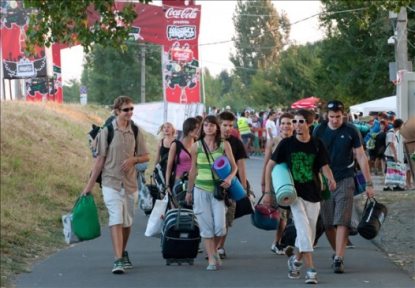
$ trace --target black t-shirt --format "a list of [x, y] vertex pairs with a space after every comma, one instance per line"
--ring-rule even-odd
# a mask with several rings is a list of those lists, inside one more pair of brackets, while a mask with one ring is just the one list
[[291, 171], [298, 197], [300, 197], [309, 202], [319, 202], [322, 200], [320, 180], [318, 174], [322, 166], [328, 164], [328, 155], [324, 145], [321, 140], [312, 138], [306, 143], [300, 142], [295, 136], [283, 139], [280, 143], [270, 158], [277, 163], [286, 163]]
[[358, 148], [362, 146], [362, 140], [361, 135], [357, 128], [353, 124], [345, 123], [334, 131], [325, 123], [318, 126], [314, 129], [313, 136], [321, 139], [328, 151], [330, 162], [330, 168], [332, 169], [336, 182], [339, 182], [340, 180], [354, 176], [354, 159], [353, 148]]
[[[238, 160], [245, 159], [249, 158], [248, 157], [246, 151], [242, 142], [239, 138], [233, 137], [235, 136], [230, 135], [229, 138], [226, 139], [229, 143], [231, 147], [232, 153], [235, 160], [236, 165], [238, 161]], [[238, 172], [236, 176], [238, 177], [239, 180], [239, 174]]]

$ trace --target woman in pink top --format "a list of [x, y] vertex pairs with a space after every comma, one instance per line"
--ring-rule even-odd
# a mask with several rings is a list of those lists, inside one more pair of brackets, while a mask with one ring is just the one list
[[[192, 146], [194, 142], [198, 137], [199, 123], [196, 118], [191, 117], [185, 120], [183, 124], [183, 134], [184, 136], [181, 141], [174, 140], [170, 147], [167, 164], [166, 175], [165, 174], [166, 183], [170, 183], [167, 188], [167, 192], [171, 195], [171, 190], [175, 183], [180, 180], [184, 173], [189, 172], [191, 167], [191, 160], [190, 151]], [[179, 149], [180, 153], [177, 153]]]

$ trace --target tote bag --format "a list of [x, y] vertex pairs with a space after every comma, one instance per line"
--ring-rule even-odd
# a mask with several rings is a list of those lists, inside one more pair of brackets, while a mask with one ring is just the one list
[[164, 221], [164, 216], [167, 209], [168, 203], [168, 195], [167, 192], [164, 198], [160, 200], [158, 199], [155, 203], [152, 211], [149, 217], [145, 233], [145, 236], [150, 237], [160, 237], [162, 228]]
[[76, 202], [73, 208], [72, 213], [72, 227], [76, 236], [82, 241], [95, 239], [101, 235], [100, 230], [100, 226], [97, 208], [92, 194], [89, 193], [79, 197]]
[[402, 163], [390, 161], [387, 161], [387, 168], [385, 178], [385, 184], [386, 186], [393, 185], [405, 186], [406, 184], [406, 165]]

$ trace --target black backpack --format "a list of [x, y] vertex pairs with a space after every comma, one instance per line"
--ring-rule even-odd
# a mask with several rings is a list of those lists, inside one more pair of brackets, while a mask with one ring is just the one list
[[[94, 124], [92, 124], [92, 128], [88, 134], [89, 138], [90, 147], [93, 157], [96, 158], [97, 156], [96, 151], [97, 153], [97, 142], [99, 133], [106, 127], [107, 127], [108, 131], [107, 143], [109, 148], [114, 136], [114, 128], [112, 123], [116, 116], [112, 115], [105, 121], [104, 126], [100, 127]], [[137, 149], [137, 142], [136, 140], [138, 135], [139, 129], [137, 125], [131, 120], [131, 126], [134, 134], [135, 144], [135, 152]], [[100, 187], [102, 187], [102, 170], [101, 172], [98, 177], [97, 176], [96, 182], [100, 184]]]

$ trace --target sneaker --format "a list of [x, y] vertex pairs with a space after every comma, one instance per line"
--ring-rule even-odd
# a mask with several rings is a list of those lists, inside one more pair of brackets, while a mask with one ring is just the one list
[[388, 187], [390, 186], [385, 186], [383, 189], [383, 191], [392, 191], [392, 188]]
[[393, 188], [393, 191], [404, 191], [405, 189], [399, 186], [397, 186]]
[[287, 248], [282, 245], [277, 243], [278, 244], [272, 244], [271, 249], [272, 252], [278, 255], [284, 255], [285, 253], [285, 248]]
[[292, 246], [287, 246], [284, 251], [285, 255], [288, 257], [290, 257], [294, 255], [294, 247]]
[[346, 245], [346, 248], [351, 249], [355, 248], [355, 246], [349, 239]]
[[336, 256], [334, 259], [332, 267], [333, 267], [334, 273], [344, 273], [344, 267], [343, 258], [339, 256]]
[[289, 269], [288, 277], [291, 279], [299, 279], [300, 277], [300, 271], [302, 266], [302, 262], [296, 260], [296, 256], [294, 255], [290, 257], [288, 261], [288, 271]]
[[128, 253], [129, 252], [125, 251], [124, 250], [122, 259], [123, 263], [124, 269], [132, 269], [133, 267], [133, 266], [129, 258]]
[[317, 277], [317, 273], [315, 269], [311, 268], [306, 271], [305, 279], [305, 283], [308, 284], [317, 284], [318, 282]]
[[113, 275], [114, 274], [123, 274], [125, 272], [123, 262], [123, 258], [121, 258], [115, 261], [114, 262], [112, 270]]
[[217, 252], [219, 255], [220, 259], [225, 259], [226, 257], [226, 253], [224, 248], [219, 248], [218, 250], [217, 248]]
[[221, 265], [222, 267], [222, 260], [221, 262], [222, 257], [221, 259], [220, 254], [216, 253], [218, 254], [213, 255], [214, 258], [216, 263], [216, 266], [220, 267]]
[[214, 264], [209, 264], [206, 269], [206, 270], [211, 271], [216, 271], [217, 270], [217, 266]]

